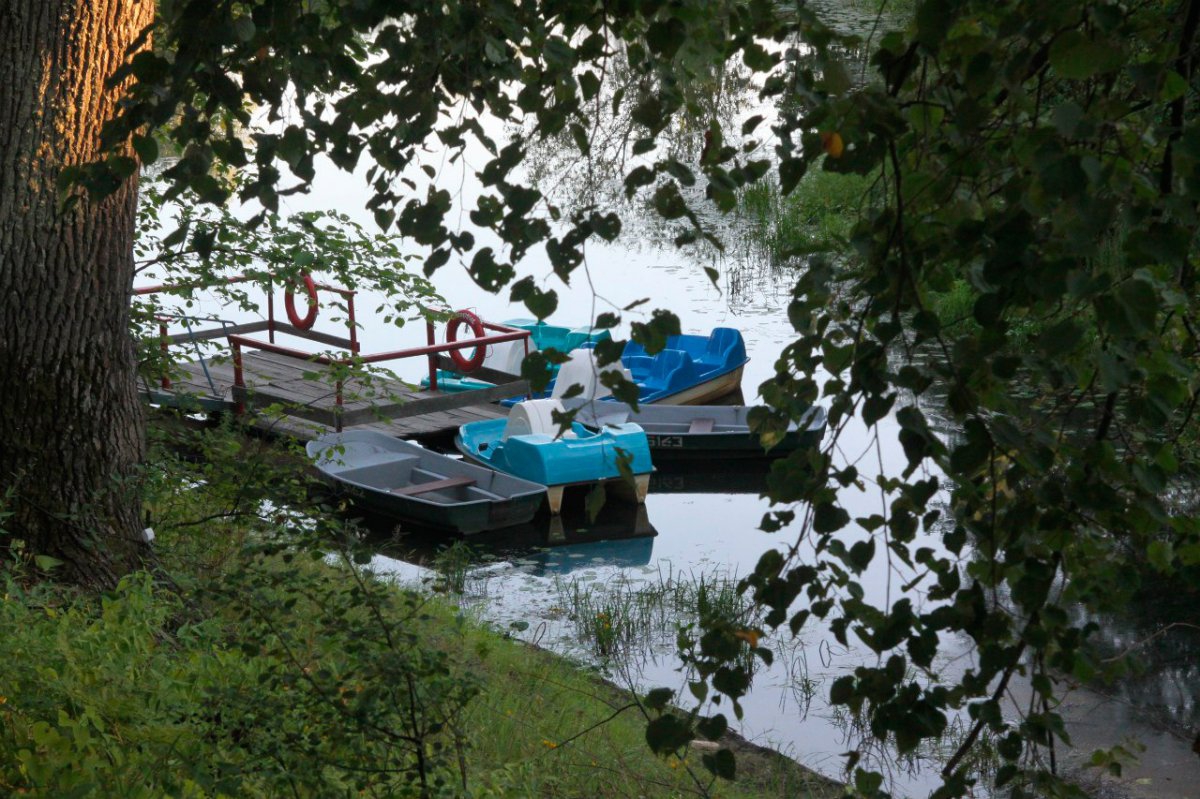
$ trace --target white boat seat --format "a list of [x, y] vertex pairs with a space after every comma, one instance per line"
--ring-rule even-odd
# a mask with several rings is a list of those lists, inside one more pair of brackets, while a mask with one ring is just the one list
[[466, 476], [456, 476], [434, 481], [390, 489], [391, 493], [403, 496], [409, 496], [436, 491], [452, 487], [474, 485], [476, 480]]
[[688, 431], [689, 434], [705, 433], [709, 433], [713, 432], [715, 425], [715, 419], [711, 418], [696, 418], [691, 421]]
[[553, 417], [556, 412], [562, 414], [564, 410], [562, 403], [555, 399], [544, 399], [540, 400], [529, 400], [518, 403], [511, 408], [501, 439], [506, 440], [512, 436], [543, 434], [553, 437], [559, 432], [559, 425], [555, 423]]

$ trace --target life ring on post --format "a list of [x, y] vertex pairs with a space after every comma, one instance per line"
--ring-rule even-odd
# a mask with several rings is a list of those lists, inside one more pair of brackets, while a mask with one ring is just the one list
[[[470, 311], [466, 310], [460, 310], [454, 314], [448, 322], [447, 331], [447, 341], [452, 343], [457, 341], [459, 327], [465, 325], [469, 327], [476, 338], [482, 338], [485, 334], [483, 324], [479, 317]], [[464, 372], [470, 372], [476, 370], [482, 365], [486, 355], [486, 348], [482, 346], [476, 346], [472, 357], [468, 359], [463, 353], [463, 349], [449, 350], [449, 358]]]
[[318, 302], [316, 285], [311, 276], [306, 273], [303, 277], [304, 287], [308, 297], [308, 313], [302, 318], [296, 311], [293, 292], [290, 288], [285, 294], [285, 308], [289, 320], [294, 327], [303, 330], [308, 330], [312, 328], [318, 316]]

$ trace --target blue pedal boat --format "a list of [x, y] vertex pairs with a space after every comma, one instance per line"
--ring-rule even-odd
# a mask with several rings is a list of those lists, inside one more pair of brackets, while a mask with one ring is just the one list
[[[461, 426], [455, 443], [463, 455], [477, 463], [546, 486], [549, 507], [552, 514], [560, 513], [564, 489], [569, 486], [604, 483], [616, 493], [640, 503], [644, 502], [653, 468], [645, 432], [634, 423], [606, 426], [604, 430], [590, 430], [578, 423], [573, 423], [570, 430], [559, 436], [559, 425], [552, 420], [554, 411], [563, 411], [558, 400], [536, 400], [519, 404], [512, 409], [508, 419], [495, 419], [469, 423]], [[632, 487], [621, 472], [623, 458], [634, 478]]]
[[433, 452], [415, 444], [375, 431], [351, 431], [338, 434], [328, 434], [308, 443], [306, 450], [323, 479], [371, 510], [421, 525], [467, 534], [528, 523], [544, 501], [545, 486]]
[[[749, 361], [741, 332], [732, 328], [715, 328], [708, 336], [688, 334], [669, 337], [665, 349], [650, 356], [641, 345], [631, 340], [626, 343], [620, 361], [626, 377], [639, 387], [639, 404], [690, 405], [712, 402], [739, 389], [745, 364]], [[608, 390], [600, 385], [595, 375], [616, 365], [598, 370], [593, 361], [578, 357], [595, 345], [585, 344], [562, 369], [546, 391], [537, 397], [562, 397], [573, 382], [584, 386], [583, 397], [615, 401]], [[506, 406], [521, 402], [520, 397], [502, 401]]]

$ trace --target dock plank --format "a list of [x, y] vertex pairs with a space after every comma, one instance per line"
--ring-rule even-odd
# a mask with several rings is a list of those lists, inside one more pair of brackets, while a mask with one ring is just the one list
[[[401, 437], [417, 437], [450, 433], [467, 422], [506, 417], [507, 409], [460, 394], [424, 391], [401, 380], [375, 375], [366, 380], [352, 379], [343, 387], [343, 420], [359, 422], [345, 425], [344, 429], [370, 429]], [[333, 413], [336, 409], [336, 390], [330, 367], [274, 353], [251, 351], [243, 354], [243, 373], [247, 387], [246, 404], [257, 409], [278, 404], [285, 413], [269, 415], [252, 410], [251, 425], [270, 434], [288, 436], [306, 441], [333, 430]], [[212, 392], [201, 365], [195, 362], [180, 365], [172, 377], [172, 393], [210, 396]], [[233, 364], [230, 358], [209, 361], [207, 365], [217, 396], [233, 401]]]

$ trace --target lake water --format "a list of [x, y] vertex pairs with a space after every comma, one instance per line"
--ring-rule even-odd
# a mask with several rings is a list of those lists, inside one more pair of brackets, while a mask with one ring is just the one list
[[[760, 496], [764, 471], [737, 463], [716, 463], [686, 471], [664, 469], [656, 476], [644, 509], [607, 507], [598, 524], [587, 524], [576, 511], [553, 529], [533, 529], [514, 539], [491, 539], [479, 547], [467, 578], [466, 601], [485, 619], [525, 639], [604, 668], [614, 680], [638, 687], [685, 686], [675, 655], [672, 622], [647, 625], [634, 648], [618, 658], [603, 658], [579, 633], [579, 618], [572, 619], [571, 597], [586, 596], [592, 607], [639, 592], [653, 593], [680, 581], [734, 579], [751, 571], [763, 550], [792, 546], [795, 533], [763, 534], [757, 526], [769, 503]], [[795, 273], [766, 265], [765, 257], [741, 240], [737, 219], [722, 220], [732, 255], [684, 253], [671, 248], [665, 230], [633, 208], [633, 222], [615, 245], [589, 247], [587, 261], [568, 288], [559, 282], [539, 250], [527, 257], [522, 270], [560, 293], [559, 309], [551, 321], [575, 326], [648, 297], [652, 301], [625, 315], [619, 335], [657, 306], [677, 313], [684, 332], [703, 333], [719, 325], [741, 329], [751, 358], [742, 381], [745, 399], [753, 403], [759, 384], [773, 375], [773, 360], [793, 336], [785, 311]], [[826, 702], [829, 681], [857, 664], [876, 661], [869, 652], [843, 649], [817, 625], [809, 624], [798, 638], [771, 641], [780, 654], [775, 666], [758, 671], [740, 731], [746, 738], [781, 750], [822, 773], [840, 779], [846, 750], [864, 745], [868, 761], [886, 771], [899, 795], [924, 796], [936, 784], [940, 758], [957, 745], [952, 733], [944, 744], [898, 763], [886, 747], [862, 741], [854, 722]], [[1200, 763], [1182, 732], [1200, 722], [1196, 640], [1181, 630], [1150, 677], [1116, 686], [1108, 698], [1083, 687], [1071, 693], [1063, 708], [1079, 753], [1119, 742], [1128, 734], [1148, 745], [1142, 766], [1128, 773], [1123, 791], [1146, 796], [1179, 797], [1198, 795]], [[862, 475], [898, 474], [906, 461], [895, 437], [897, 426], [889, 417], [873, 430], [852, 427], [842, 437], [836, 457], [844, 463], [856, 463]], [[369, 196], [361, 174], [348, 175], [323, 167], [311, 195], [288, 199], [285, 211], [335, 208], [374, 228], [363, 207]], [[453, 308], [471, 308], [490, 321], [528, 315], [526, 311], [476, 287], [462, 266], [452, 262], [434, 275], [435, 285]], [[423, 580], [429, 572], [412, 564], [430, 562], [430, 541], [389, 537], [385, 529], [374, 568], [406, 580]], [[397, 330], [369, 314], [385, 298], [365, 295], [359, 301], [365, 353], [425, 343], [423, 325]], [[912, 573], [880, 557], [862, 579], [869, 600], [890, 606]], [[1153, 629], [1154, 612], [1138, 617], [1103, 620], [1106, 637], [1117, 646], [1143, 638]], [[864, 490], [844, 489], [841, 498], [853, 518], [881, 512], [884, 499], [869, 479]], [[454, 186], [460, 207], [471, 209], [476, 193], [470, 157], [443, 176], [441, 185]], [[943, 641], [943, 672], [950, 676], [972, 662], [969, 641], [947, 639]], [[426, 370], [422, 360], [396, 370], [416, 381]], [[211, 305], [203, 309], [239, 321], [247, 316]], [[701, 267], [714, 265], [722, 275], [715, 287]], [[1026, 686], [1012, 688], [1018, 706]], [[939, 546], [933, 538], [913, 545]], [[919, 606], [922, 594], [908, 594]]]

